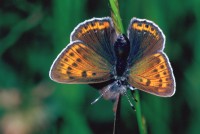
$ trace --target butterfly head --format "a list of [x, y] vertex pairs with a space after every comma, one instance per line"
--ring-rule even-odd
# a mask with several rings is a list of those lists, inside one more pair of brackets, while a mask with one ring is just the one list
[[119, 80], [117, 80], [115, 81], [101, 89], [100, 91], [102, 95], [104, 98], [104, 99], [114, 101], [116, 100], [118, 95], [121, 94], [122, 96], [125, 92], [126, 94], [127, 89], [127, 85], [128, 86], [126, 81], [124, 80], [125, 81]]

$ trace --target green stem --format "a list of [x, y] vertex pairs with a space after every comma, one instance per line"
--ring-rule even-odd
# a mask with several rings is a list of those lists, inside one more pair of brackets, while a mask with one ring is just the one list
[[136, 110], [136, 114], [139, 130], [140, 134], [147, 134], [145, 122], [145, 120], [142, 116], [140, 102], [140, 98], [138, 90], [136, 90], [135, 93], [135, 97], [137, 101], [135, 104]]
[[[109, 0], [111, 6], [112, 14], [112, 18], [114, 22], [115, 26], [115, 28], [116, 28], [118, 32], [123, 33], [124, 33], [124, 30], [121, 19], [118, 5], [118, 0]], [[137, 101], [137, 103], [135, 103], [136, 111], [137, 120], [140, 134], [147, 134], [145, 122], [144, 118], [142, 116], [140, 104], [140, 100], [139, 93], [136, 89], [135, 93], [135, 97]]]
[[112, 18], [114, 19], [114, 23], [116, 27], [118, 32], [123, 33], [124, 33], [124, 30], [120, 15], [119, 9], [118, 6], [118, 0], [109, 0], [110, 2], [112, 13]]

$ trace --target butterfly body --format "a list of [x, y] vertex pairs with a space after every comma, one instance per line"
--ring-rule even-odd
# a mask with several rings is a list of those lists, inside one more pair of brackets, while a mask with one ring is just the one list
[[132, 90], [136, 88], [155, 95], [163, 97], [171, 97], [175, 92], [175, 80], [171, 66], [167, 56], [163, 51], [165, 44], [165, 37], [161, 29], [153, 22], [143, 19], [133, 18], [130, 23], [128, 28], [127, 37], [125, 35], [117, 33], [111, 18], [109, 17], [103, 18], [94, 18], [79, 24], [71, 34], [70, 43], [57, 57], [51, 67], [49, 75], [51, 79], [57, 82], [69, 84], [79, 83], [80, 84], [88, 84], [100, 90], [105, 99], [116, 100], [120, 94], [124, 94], [129, 87]]
[[123, 75], [125, 72], [127, 68], [128, 63], [127, 61], [130, 51], [130, 44], [128, 38], [124, 35], [122, 34], [118, 36], [114, 44], [114, 47], [116, 59], [116, 75], [119, 76], [123, 76]]
[[[121, 34], [117, 36], [116, 40], [113, 45], [114, 47], [114, 52], [116, 59], [116, 64], [115, 62], [114, 67], [113, 74], [114, 78], [111, 80], [107, 82], [95, 84], [92, 84], [92, 86], [102, 91], [100, 92], [105, 94], [103, 95], [105, 99], [115, 100], [116, 96], [120, 95], [119, 94], [123, 95], [126, 92], [127, 88], [128, 88], [132, 87], [128, 84], [127, 80], [128, 76], [128, 62], [127, 62], [130, 51], [130, 43], [128, 39], [124, 34]], [[101, 87], [98, 87], [98, 85], [101, 85]], [[109, 82], [109, 84], [107, 83]]]

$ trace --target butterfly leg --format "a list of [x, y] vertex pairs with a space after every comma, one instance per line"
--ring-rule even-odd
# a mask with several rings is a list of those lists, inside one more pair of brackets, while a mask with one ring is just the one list
[[108, 90], [110, 90], [110, 85], [106, 86], [108, 87], [103, 88], [101, 93], [100, 96], [95, 99], [91, 104], [93, 105], [94, 104], [105, 95]]
[[[135, 102], [138, 102], [136, 98], [134, 96], [134, 91], [131, 91], [132, 97]], [[135, 87], [135, 89], [136, 89], [136, 88]]]

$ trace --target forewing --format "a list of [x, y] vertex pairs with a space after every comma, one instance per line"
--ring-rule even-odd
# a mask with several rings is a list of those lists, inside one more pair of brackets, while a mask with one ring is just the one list
[[164, 53], [160, 52], [147, 56], [136, 63], [135, 64], [130, 70], [130, 75], [128, 81], [132, 86], [141, 90], [155, 95], [164, 97], [168, 97], [172, 96], [175, 92], [175, 81], [173, 73], [171, 66], [167, 57]]
[[133, 18], [130, 23], [128, 30], [128, 37], [130, 41], [131, 51], [130, 49], [130, 54], [128, 60], [130, 66], [131, 66], [136, 62], [145, 56], [150, 55], [163, 50], [165, 41], [165, 37], [161, 29], [154, 23], [150, 21], [143, 19]]
[[63, 50], [58, 56], [53, 63], [49, 74], [51, 79], [57, 82], [64, 83], [88, 83], [86, 84], [93, 83], [97, 83], [106, 81], [112, 78], [112, 74], [111, 74], [113, 66], [105, 59], [95, 51], [82, 42], [80, 41], [75, 41], [70, 44], [65, 48]]
[[74, 30], [71, 35], [71, 41], [74, 41], [79, 40], [86, 44], [87, 44], [87, 46], [94, 50], [96, 53], [105, 59], [107, 59], [110, 64], [114, 65], [116, 60], [113, 47], [114, 42], [116, 39], [117, 35], [113, 25], [112, 19], [109, 17], [105, 17], [103, 18], [95, 18], [91, 19], [79, 24]]

